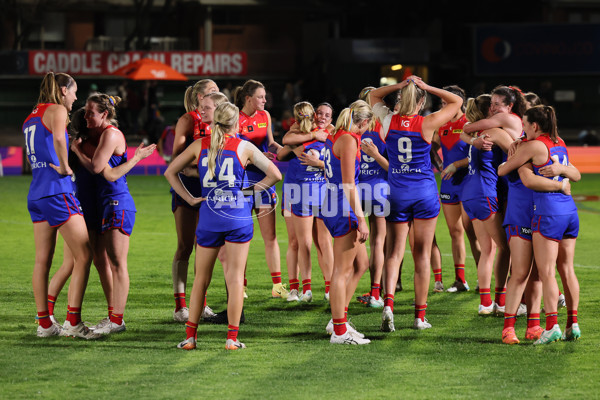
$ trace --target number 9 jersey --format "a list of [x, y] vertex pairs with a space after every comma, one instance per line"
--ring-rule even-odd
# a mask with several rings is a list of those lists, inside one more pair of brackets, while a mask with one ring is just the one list
[[390, 123], [388, 132], [385, 139], [389, 162], [388, 181], [391, 187], [391, 196], [397, 199], [419, 199], [433, 195], [437, 195], [437, 183], [432, 169], [430, 157], [431, 144], [422, 137], [422, 125], [424, 117], [418, 115], [404, 116], [393, 114]]

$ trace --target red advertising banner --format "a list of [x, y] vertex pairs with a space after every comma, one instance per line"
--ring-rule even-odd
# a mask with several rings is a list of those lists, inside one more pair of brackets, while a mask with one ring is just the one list
[[29, 75], [42, 75], [50, 71], [67, 73], [75, 76], [90, 75], [110, 75], [119, 68], [143, 57], [155, 59], [168, 65], [184, 75], [193, 76], [242, 76], [247, 74], [247, 57], [245, 52], [143, 52], [139, 51], [125, 52], [91, 51], [29, 51]]

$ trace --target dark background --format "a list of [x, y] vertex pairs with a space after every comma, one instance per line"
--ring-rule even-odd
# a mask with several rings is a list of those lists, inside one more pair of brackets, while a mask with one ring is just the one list
[[[40, 77], [23, 74], [27, 50], [45, 49], [126, 51], [133, 50], [245, 51], [248, 59], [246, 76], [212, 76], [220, 88], [235, 87], [249, 78], [261, 80], [267, 88], [270, 100], [267, 106], [272, 115], [277, 132], [285, 111], [298, 100], [333, 103], [336, 112], [354, 100], [364, 86], [380, 86], [382, 77], [400, 78], [413, 72], [435, 86], [458, 84], [472, 97], [488, 91], [500, 84], [514, 85], [537, 94], [557, 109], [561, 134], [570, 144], [595, 143], [595, 132], [600, 125], [600, 1], [509, 1], [499, 2], [417, 1], [302, 1], [209, 0], [181, 1], [172, 0], [38, 1], [3, 0], [0, 4], [0, 137], [20, 133], [20, 125], [37, 99]], [[191, 76], [189, 82], [160, 82], [148, 92], [145, 82], [129, 82], [138, 92], [141, 103], [139, 123], [124, 120], [128, 110], [121, 112], [122, 128], [128, 135], [146, 137], [154, 141], [156, 133], [183, 113], [183, 93], [186, 87], [204, 76]], [[82, 106], [87, 93], [94, 89], [115, 94], [123, 80], [110, 76], [76, 77], [79, 87], [77, 106]], [[158, 106], [160, 127], [148, 127], [147, 108], [152, 101]], [[291, 96], [283, 97], [286, 86], [296, 89]], [[389, 70], [396, 63], [404, 66], [399, 72]], [[434, 98], [431, 107], [438, 107]]]

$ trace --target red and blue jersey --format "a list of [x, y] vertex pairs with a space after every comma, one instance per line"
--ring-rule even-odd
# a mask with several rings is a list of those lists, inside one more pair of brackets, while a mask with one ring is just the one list
[[252, 117], [240, 111], [239, 123], [240, 127], [240, 138], [252, 142], [261, 152], [268, 152], [268, 114], [264, 111], [256, 111]]
[[[268, 134], [269, 118], [266, 111], [256, 111], [254, 115], [250, 116], [241, 111], [240, 112], [239, 121], [240, 131], [239, 138], [252, 142], [261, 152], [268, 152], [269, 141]], [[253, 165], [250, 165], [247, 169], [248, 180], [253, 183], [260, 181], [264, 178], [265, 174]]]
[[350, 132], [339, 130], [334, 136], [328, 138], [325, 144], [326, 149], [324, 158], [325, 170], [325, 174], [327, 181], [327, 187], [321, 209], [321, 216], [326, 226], [334, 238], [346, 235], [350, 230], [358, 228], [358, 221], [356, 215], [350, 205], [344, 193], [343, 187], [341, 163], [341, 159], [334, 153], [333, 148], [337, 140], [344, 135], [351, 135], [357, 142], [357, 152], [355, 156], [354, 175], [354, 183], [358, 184], [360, 157], [360, 136]]
[[[494, 163], [494, 155], [493, 151], [489, 151], [479, 150], [473, 146], [469, 146], [468, 157], [469, 162], [468, 167], [468, 173], [463, 185], [462, 200], [468, 200], [488, 197], [493, 198], [497, 198], [497, 184], [498, 180], [497, 169]], [[478, 136], [482, 133], [479, 131]]]
[[[376, 162], [375, 158], [369, 156], [362, 151], [361, 152], [359, 182], [374, 183], [387, 182], [387, 171]], [[378, 120], [372, 131], [365, 131], [361, 137], [361, 143], [370, 142], [376, 146], [380, 154], [385, 157], [387, 156], [386, 151], [386, 142], [380, 137], [381, 125]]]
[[399, 196], [404, 199], [419, 199], [437, 193], [437, 184], [433, 171], [430, 157], [431, 143], [426, 141], [422, 135], [422, 125], [424, 117], [417, 115], [404, 115], [394, 114], [391, 118], [389, 129], [385, 139], [389, 162], [388, 179], [392, 191], [392, 195]]
[[242, 189], [244, 184], [245, 168], [240, 159], [238, 154], [242, 140], [230, 137], [226, 138], [223, 149], [217, 153], [215, 170], [212, 179], [208, 173], [208, 155], [210, 147], [210, 137], [204, 137], [202, 143], [198, 165], [201, 187], [201, 194], [206, 200], [200, 204], [198, 230], [221, 232], [229, 231], [253, 224], [252, 213], [252, 204], [243, 194]]
[[[438, 133], [440, 138], [442, 152], [443, 164], [444, 169], [452, 163], [463, 159], [468, 156], [468, 144], [461, 140], [460, 136], [463, 131], [463, 127], [467, 121], [464, 115], [457, 120], [448, 122], [438, 129]], [[456, 171], [450, 180], [453, 185], [460, 185], [467, 174], [467, 170], [463, 168]]]
[[[323, 172], [323, 169], [308, 165], [303, 165], [296, 156], [289, 161], [288, 171], [286, 175], [289, 177], [288, 183], [295, 183], [299, 184], [306, 183], [316, 183], [321, 184], [326, 182]], [[304, 153], [311, 154], [319, 158], [319, 160], [323, 160], [326, 151], [324, 143], [316, 140], [315, 140], [301, 144]]]
[[[572, 197], [561, 192], [536, 192], [534, 194], [534, 215], [546, 215], [550, 216], [557, 215], [566, 215], [578, 212]], [[569, 165], [569, 160], [567, 148], [563, 140], [559, 138], [558, 143], [554, 143], [547, 134], [545, 134], [535, 139], [543, 143], [548, 150], [548, 159], [544, 164], [538, 165], [533, 165], [535, 174], [542, 176], [539, 172], [539, 168], [553, 164], [553, 159], [557, 158], [559, 163], [563, 165]], [[561, 175], [549, 179], [560, 181], [564, 179]]]
[[360, 157], [360, 136], [350, 132], [340, 130], [332, 137], [328, 137], [325, 143], [325, 154], [324, 158], [325, 170], [325, 175], [329, 185], [340, 185], [344, 182], [342, 181], [341, 160], [334, 153], [333, 148], [336, 141], [343, 135], [350, 135], [357, 140], [358, 150], [355, 159], [355, 184], [358, 184]]
[[190, 141], [189, 141], [188, 145], [194, 141], [210, 135], [210, 132], [207, 132], [206, 129], [207, 125], [210, 129], [210, 125], [203, 123], [201, 115], [198, 110], [194, 110], [186, 114], [191, 115], [194, 125], [193, 134]]
[[[110, 207], [113, 211], [118, 210], [127, 210], [134, 211], [136, 210], [134, 202], [129, 190], [127, 182], [126, 175], [124, 175], [113, 182], [107, 180], [99, 173], [96, 178], [98, 193], [102, 201], [104, 208]], [[127, 162], [127, 154], [126, 151], [121, 154], [113, 154], [108, 161], [108, 165], [112, 168], [116, 167]], [[123, 133], [115, 127], [110, 125], [105, 128], [105, 131], [112, 128], [116, 130], [123, 135]]]
[[[25, 138], [27, 156], [32, 169], [32, 180], [28, 195], [28, 200], [36, 200], [45, 197], [63, 193], [74, 193], [74, 188], [71, 176], [67, 176], [61, 175], [49, 165], [51, 163], [56, 166], [60, 164], [54, 147], [53, 134], [49, 128], [45, 126], [42, 120], [44, 114], [51, 103], [38, 104], [25, 121], [22, 128]], [[65, 134], [66, 146], [68, 150], [69, 144], [67, 131], [55, 134]]]
[[[202, 117], [198, 110], [193, 110], [193, 111], [186, 113], [191, 116], [194, 125], [193, 134], [186, 136], [185, 148], [195, 141], [204, 137], [210, 136], [210, 125], [202, 121]], [[183, 173], [179, 173], [178, 175], [185, 188], [195, 197], [200, 197], [200, 186], [198, 182], [198, 179], [184, 175]], [[173, 195], [176, 196], [176, 194], [172, 188], [170, 190]]]

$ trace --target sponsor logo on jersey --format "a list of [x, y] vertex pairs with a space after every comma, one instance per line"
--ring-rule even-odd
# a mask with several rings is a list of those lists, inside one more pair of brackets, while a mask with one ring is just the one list
[[407, 164], [402, 164], [400, 168], [401, 169], [396, 168], [392, 168], [392, 173], [395, 174], [401, 174], [416, 173], [420, 173], [422, 172], [420, 168], [412, 168]]
[[520, 227], [520, 231], [522, 235], [532, 235], [532, 229], [530, 228], [524, 227]]
[[119, 205], [119, 201], [117, 200], [110, 200], [109, 205], [112, 206], [117, 206]]
[[449, 200], [451, 199], [451, 195], [446, 193], [440, 193], [440, 198], [443, 200]]
[[37, 162], [37, 159], [35, 155], [30, 155], [30, 160], [31, 168], [34, 169], [41, 168], [45, 168], [47, 167], [47, 163], [45, 162]]
[[267, 123], [258, 123], [258, 128], [265, 128], [267, 127]]

